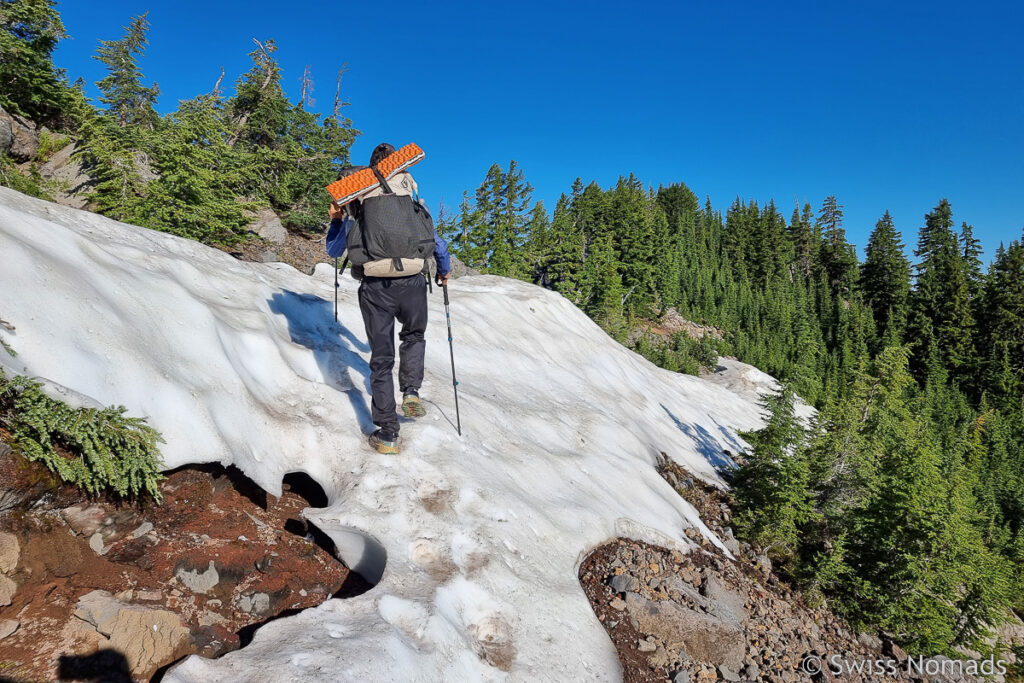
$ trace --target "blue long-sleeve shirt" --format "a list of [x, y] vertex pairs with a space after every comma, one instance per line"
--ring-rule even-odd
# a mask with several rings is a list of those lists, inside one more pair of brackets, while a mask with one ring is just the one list
[[[326, 240], [327, 253], [332, 257], [340, 257], [346, 249], [348, 232], [353, 219], [349, 217], [344, 219], [332, 219]], [[451, 269], [449, 252], [447, 243], [435, 230], [434, 235], [435, 250], [433, 255], [437, 266], [437, 272], [441, 277], [449, 274]]]

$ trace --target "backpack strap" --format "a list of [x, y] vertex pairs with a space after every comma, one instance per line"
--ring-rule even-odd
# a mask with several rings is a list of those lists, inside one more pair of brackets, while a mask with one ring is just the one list
[[371, 168], [385, 194], [390, 195], [394, 194], [389, 185], [386, 179], [375, 165], [370, 167]]

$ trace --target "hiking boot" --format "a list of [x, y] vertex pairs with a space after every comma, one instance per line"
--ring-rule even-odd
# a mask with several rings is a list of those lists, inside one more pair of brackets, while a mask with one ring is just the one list
[[426, 412], [424, 407], [419, 398], [418, 393], [414, 390], [407, 390], [403, 396], [402, 409], [403, 415], [408, 418], [414, 418], [424, 416]]
[[380, 453], [385, 454], [399, 454], [399, 438], [397, 432], [381, 428], [374, 432], [368, 439], [370, 446]]

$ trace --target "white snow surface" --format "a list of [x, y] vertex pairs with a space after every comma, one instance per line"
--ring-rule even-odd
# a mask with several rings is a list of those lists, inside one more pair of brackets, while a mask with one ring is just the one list
[[[691, 526], [712, 537], [695, 512], [654, 470], [662, 451], [700, 478], [721, 486], [714, 467], [732, 464], [722, 452], [744, 448], [736, 432], [763, 423], [754, 397], [696, 377], [667, 372], [618, 344], [562, 296], [539, 287], [495, 276], [466, 277], [451, 282], [451, 307], [463, 435], [457, 436], [444, 307], [437, 289], [431, 297], [423, 395], [428, 415], [402, 424], [403, 452], [398, 456], [377, 455], [364, 442], [370, 430], [368, 351], [356, 297], [357, 283], [345, 275], [341, 281], [338, 323], [333, 320], [333, 271], [322, 264], [311, 277], [283, 264], [250, 264], [194, 242], [37, 200], [0, 187], [0, 317], [17, 328], [0, 334], [19, 355], [0, 354], [3, 367], [44, 379], [68, 401], [127, 406], [130, 415], [143, 416], [165, 436], [162, 452], [166, 467], [213, 461], [236, 465], [268, 491], [279, 495], [284, 474], [301, 470], [323, 485], [329, 506], [303, 513], [337, 543], [342, 560], [380, 584], [359, 597], [328, 602], [263, 626], [249, 646], [213, 661], [192, 656], [168, 672], [167, 681], [615, 681], [622, 677], [612, 644], [593, 613], [576, 577], [580, 563], [594, 547], [621, 536], [692, 550], [682, 531]], [[772, 378], [733, 362], [730, 367], [766, 391]]]

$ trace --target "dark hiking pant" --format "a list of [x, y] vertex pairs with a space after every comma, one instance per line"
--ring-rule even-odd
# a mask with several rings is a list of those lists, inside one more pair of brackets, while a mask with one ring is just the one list
[[402, 392], [411, 389], [418, 390], [422, 383], [424, 373], [425, 333], [427, 318], [426, 280], [421, 274], [398, 278], [364, 278], [358, 292], [359, 303], [371, 352], [370, 368], [371, 372], [370, 380], [372, 392], [372, 421], [379, 427], [397, 432], [399, 428], [392, 372], [395, 358], [394, 325], [396, 318], [401, 324], [399, 356], [399, 384]]

